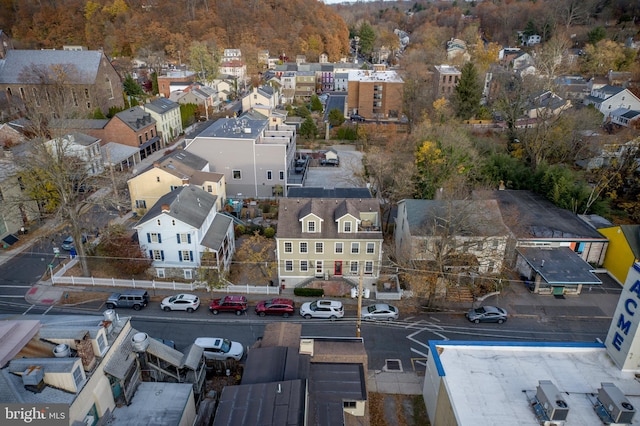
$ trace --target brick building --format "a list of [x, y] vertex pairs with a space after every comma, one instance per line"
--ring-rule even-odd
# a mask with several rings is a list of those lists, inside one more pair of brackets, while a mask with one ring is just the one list
[[449, 98], [452, 94], [460, 79], [461, 73], [456, 67], [447, 65], [435, 66], [435, 71], [433, 80], [434, 84], [434, 95], [438, 98], [444, 97], [445, 98]]
[[372, 71], [368, 70], [353, 70], [348, 72], [348, 93], [347, 100], [349, 115], [357, 114], [367, 119], [390, 120], [396, 120], [401, 117], [402, 109], [402, 95], [404, 82], [401, 78], [395, 71], [377, 70]]

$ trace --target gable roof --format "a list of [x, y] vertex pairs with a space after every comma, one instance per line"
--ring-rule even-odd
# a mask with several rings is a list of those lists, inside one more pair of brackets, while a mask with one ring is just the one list
[[640, 259], [640, 225], [620, 225], [620, 229], [621, 229], [633, 254], [635, 259]]
[[407, 219], [411, 234], [415, 236], [433, 236], [434, 224], [452, 223], [454, 233], [471, 236], [500, 236], [509, 234], [509, 229], [503, 222], [501, 213], [496, 200], [455, 200], [451, 201], [439, 200], [423, 200], [405, 199], [400, 202], [405, 204]]
[[137, 131], [144, 128], [149, 126], [156, 122], [154, 118], [152, 118], [150, 114], [142, 109], [141, 107], [137, 106], [129, 109], [118, 113], [115, 116], [123, 122], [134, 131]]
[[165, 169], [166, 171], [176, 175], [178, 172], [183, 174], [192, 173], [195, 171], [201, 171], [208, 165], [208, 161], [190, 152], [179, 149], [178, 150], [174, 150], [140, 171], [139, 174], [143, 173], [156, 167]]
[[101, 51], [78, 51], [56, 50], [9, 50], [4, 60], [0, 60], [0, 84], [24, 84], [25, 80], [24, 72], [28, 73], [32, 68], [49, 68], [55, 65], [74, 65], [76, 72], [69, 72], [70, 84], [94, 84], [98, 76], [98, 72], [103, 54]]
[[229, 216], [220, 214], [216, 214], [210, 226], [202, 240], [200, 245], [216, 250], [220, 250], [224, 243], [229, 227], [232, 223], [233, 219]]
[[[200, 228], [207, 216], [213, 208], [217, 197], [195, 186], [190, 185], [178, 188], [162, 196], [148, 211], [135, 226], [138, 227], [159, 216], [165, 214], [191, 226], [195, 228]], [[165, 210], [168, 205], [169, 209]]]
[[565, 240], [607, 241], [607, 239], [572, 212], [558, 207], [542, 196], [526, 190], [495, 190], [491, 191], [475, 191], [473, 197], [483, 199], [493, 199], [497, 200], [504, 221], [518, 239]]
[[[382, 232], [356, 232], [344, 234], [339, 233], [336, 221], [336, 216], [348, 212], [360, 220], [360, 212], [379, 212], [379, 203], [376, 199], [370, 198], [355, 199], [325, 198], [281, 198], [278, 212], [278, 227], [277, 234], [278, 238], [303, 238], [302, 228], [299, 220], [303, 217], [312, 214], [318, 216], [323, 222], [320, 233], [312, 234], [313, 238], [340, 239], [366, 239], [371, 240], [382, 237]], [[310, 234], [304, 234], [308, 239]]]
[[143, 108], [149, 109], [159, 114], [163, 114], [174, 109], [179, 108], [179, 104], [165, 97], [161, 97], [143, 105]]

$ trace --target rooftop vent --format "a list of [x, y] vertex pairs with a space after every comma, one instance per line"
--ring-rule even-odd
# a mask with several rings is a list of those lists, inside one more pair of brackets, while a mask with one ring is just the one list
[[115, 321], [116, 317], [116, 313], [115, 310], [111, 309], [107, 309], [109, 310], [104, 311], [103, 316], [105, 321], [111, 321], [111, 322]]
[[58, 358], [65, 358], [70, 356], [70, 347], [66, 344], [60, 344], [56, 346], [55, 346], [53, 350], [53, 355]]
[[132, 338], [132, 343], [134, 351], [139, 352], [145, 352], [149, 345], [149, 339], [147, 334], [145, 333], [140, 332], [135, 334]]

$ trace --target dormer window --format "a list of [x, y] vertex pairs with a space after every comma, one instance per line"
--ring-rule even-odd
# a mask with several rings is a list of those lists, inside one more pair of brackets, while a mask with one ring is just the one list
[[314, 233], [316, 232], [316, 225], [315, 221], [309, 221], [307, 224], [307, 232]]
[[352, 222], [350, 221], [346, 221], [343, 226], [345, 234], [346, 233], [351, 233], [352, 231]]

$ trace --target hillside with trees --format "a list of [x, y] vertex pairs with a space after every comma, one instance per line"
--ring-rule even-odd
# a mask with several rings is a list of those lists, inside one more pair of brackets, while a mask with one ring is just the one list
[[272, 56], [285, 55], [294, 59], [296, 54], [306, 54], [309, 61], [316, 61], [319, 54], [326, 52], [332, 62], [348, 54], [348, 30], [344, 22], [333, 9], [316, 0], [277, 0], [248, 2], [241, 0], [176, 0], [172, 1], [148, 0], [64, 0], [43, 2], [39, 0], [1, 0], [0, 5], [0, 28], [11, 35], [17, 48], [26, 49], [59, 49], [64, 45], [82, 45], [92, 49], [102, 48], [108, 56], [138, 57], [143, 53], [155, 52], [174, 61], [183, 59], [193, 41], [204, 42], [219, 48], [241, 48], [246, 61], [256, 61], [258, 49], [268, 49]]

